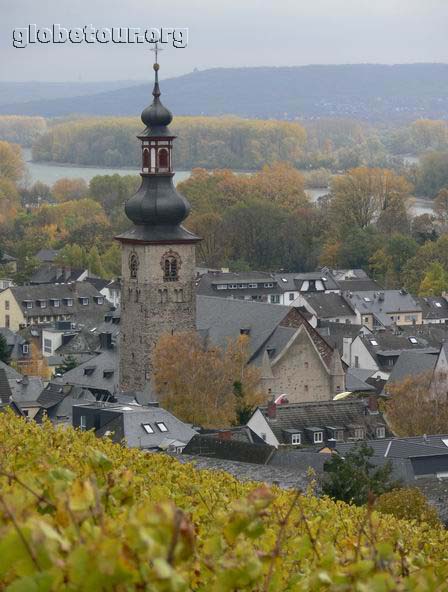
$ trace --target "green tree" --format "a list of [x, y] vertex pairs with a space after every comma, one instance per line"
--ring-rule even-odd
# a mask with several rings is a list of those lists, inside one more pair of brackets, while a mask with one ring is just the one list
[[364, 442], [348, 452], [344, 458], [335, 453], [331, 455], [331, 459], [325, 463], [322, 487], [323, 493], [333, 499], [360, 505], [367, 503], [370, 495], [377, 496], [391, 490], [396, 484], [391, 481], [392, 466], [388, 462], [378, 468], [369, 460], [373, 455], [373, 450]]
[[78, 366], [78, 362], [76, 360], [73, 355], [69, 354], [63, 357], [62, 364], [55, 369], [55, 373], [61, 375], [77, 367]]
[[420, 285], [419, 292], [419, 296], [439, 296], [448, 290], [448, 274], [444, 268], [439, 262], [436, 261], [431, 264], [426, 272]]
[[6, 338], [5, 339], [4, 335], [0, 334], [0, 360], [5, 363], [8, 363], [10, 359], [10, 353]]
[[436, 197], [440, 190], [448, 186], [448, 152], [432, 152], [422, 157], [418, 172], [417, 191], [421, 194], [431, 197]]

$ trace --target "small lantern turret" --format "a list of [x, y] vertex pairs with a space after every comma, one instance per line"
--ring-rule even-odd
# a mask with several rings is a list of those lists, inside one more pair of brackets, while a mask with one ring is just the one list
[[153, 103], [142, 112], [141, 118], [145, 126], [145, 130], [138, 137], [142, 143], [142, 174], [173, 174], [172, 157], [173, 140], [175, 139], [168, 128], [173, 118], [171, 112], [161, 103], [160, 98], [161, 94], [158, 79], [159, 64], [156, 62], [153, 67], [155, 74], [155, 80], [153, 92]]

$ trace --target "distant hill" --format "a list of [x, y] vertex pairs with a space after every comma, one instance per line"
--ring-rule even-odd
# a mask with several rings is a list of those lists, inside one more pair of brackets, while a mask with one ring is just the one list
[[[200, 71], [163, 81], [162, 88], [164, 100], [175, 113], [181, 115], [213, 115], [232, 114], [244, 117], [268, 118], [309, 119], [324, 117], [353, 118], [370, 121], [396, 121], [411, 120], [421, 117], [448, 118], [448, 64], [375, 65], [362, 64], [356, 65], [215, 69]], [[149, 101], [152, 84], [140, 85], [80, 96], [74, 84], [74, 96], [52, 99], [44, 98], [23, 103], [0, 104], [0, 113], [7, 114], [40, 115], [48, 117], [75, 115], [137, 115]]]
[[92, 82], [38, 82], [34, 81], [26, 82], [0, 82], [0, 105], [15, 105], [26, 102], [38, 103], [49, 99], [72, 98], [76, 96], [91, 95], [137, 85], [142, 82], [134, 81], [114, 81]]

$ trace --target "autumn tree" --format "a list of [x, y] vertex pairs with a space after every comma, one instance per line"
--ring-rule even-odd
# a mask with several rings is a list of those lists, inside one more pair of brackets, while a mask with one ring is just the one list
[[387, 217], [390, 213], [394, 219], [394, 231], [398, 223], [406, 223], [405, 207], [404, 202], [411, 192], [411, 187], [404, 177], [399, 176], [387, 169], [360, 167], [348, 171], [345, 175], [334, 177], [331, 184], [333, 218], [338, 228], [348, 228], [353, 227], [363, 229], [379, 219], [383, 220], [385, 225]]
[[25, 164], [22, 156], [22, 152], [20, 146], [3, 141], [0, 141], [0, 178], [2, 177], [16, 184], [23, 176], [25, 171]]
[[434, 376], [431, 371], [407, 378], [403, 381], [391, 383], [387, 389], [389, 397], [385, 405], [385, 413], [393, 431], [399, 436], [416, 436], [434, 433], [446, 433], [448, 429], [448, 403], [446, 397], [446, 376], [441, 374]]
[[375, 500], [374, 509], [383, 514], [387, 514], [403, 520], [414, 520], [420, 523], [425, 523], [433, 527], [440, 527], [442, 526], [438, 517], [437, 510], [429, 504], [427, 499], [423, 493], [416, 487], [407, 487], [394, 489], [381, 495]]
[[442, 226], [446, 227], [448, 224], [448, 187], [443, 187], [445, 188], [441, 189], [434, 200], [434, 212], [438, 221]]
[[[155, 349], [154, 364], [155, 387], [161, 404], [183, 421], [210, 427], [221, 427], [232, 424], [243, 407], [252, 406], [262, 402], [263, 397], [259, 387], [260, 376], [259, 370], [246, 364], [249, 356], [248, 347], [248, 337], [242, 336], [236, 340], [229, 340], [226, 347], [222, 348], [206, 344], [196, 332], [161, 336]], [[236, 397], [235, 389], [241, 396]]]
[[61, 178], [52, 185], [52, 194], [55, 200], [59, 202], [63, 202], [82, 199], [86, 197], [88, 192], [88, 186], [84, 179], [80, 178]]

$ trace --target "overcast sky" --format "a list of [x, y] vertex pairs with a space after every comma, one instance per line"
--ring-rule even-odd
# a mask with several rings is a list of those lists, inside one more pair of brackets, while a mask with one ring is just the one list
[[0, 0], [0, 80], [26, 81], [31, 80], [49, 81], [142, 80], [151, 77], [150, 66], [152, 61], [147, 44], [122, 45], [106, 44], [31, 44], [19, 50], [12, 46], [13, 28], [35, 24], [39, 27], [50, 27], [55, 23], [67, 28], [91, 25], [98, 27], [189, 27], [189, 43], [186, 49], [169, 48], [160, 58], [163, 78], [189, 72], [196, 68], [276, 65], [281, 66], [310, 64], [448, 62], [448, 0]]

